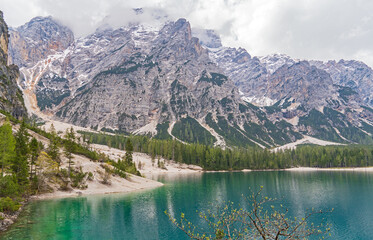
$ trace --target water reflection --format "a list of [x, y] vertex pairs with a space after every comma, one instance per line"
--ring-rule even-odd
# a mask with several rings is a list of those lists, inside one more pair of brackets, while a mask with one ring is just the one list
[[[203, 221], [199, 219], [196, 210], [201, 211], [208, 209], [211, 202], [232, 201], [243, 206], [247, 205], [241, 196], [250, 194], [249, 187], [256, 191], [260, 186], [264, 186], [263, 194], [278, 198], [289, 209], [291, 216], [303, 216], [307, 208], [323, 209], [336, 208], [332, 216], [327, 216], [327, 221], [333, 225], [333, 239], [369, 239], [373, 234], [373, 208], [371, 204], [373, 197], [373, 174], [367, 173], [341, 172], [291, 172], [279, 171], [277, 172], [216, 173], [203, 173], [179, 175], [173, 174], [153, 176], [166, 184], [162, 187], [137, 193], [93, 196], [70, 199], [51, 200], [35, 202], [29, 205], [18, 223], [9, 231], [0, 237], [2, 239], [87, 239], [91, 240], [100, 239], [187, 239], [184, 234], [174, 227], [163, 212], [166, 210], [178, 219], [182, 211], [190, 220], [198, 225], [203, 225]], [[316, 218], [315, 223], [321, 220]]]

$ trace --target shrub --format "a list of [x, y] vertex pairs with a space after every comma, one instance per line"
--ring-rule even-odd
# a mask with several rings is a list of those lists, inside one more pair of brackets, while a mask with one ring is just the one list
[[92, 172], [88, 172], [88, 178], [86, 178], [90, 181], [94, 180], [93, 179], [93, 177], [94, 177]]
[[4, 196], [14, 197], [19, 195], [20, 188], [13, 176], [3, 176], [5, 177], [0, 177], [0, 197], [6, 197]]
[[86, 177], [88, 173], [83, 172], [81, 167], [75, 170], [70, 172], [70, 177], [72, 181], [72, 187], [74, 187], [78, 188], [83, 189], [87, 188], [85, 184], [83, 184]]
[[19, 209], [21, 205], [17, 202], [13, 201], [10, 197], [6, 197], [4, 198], [0, 198], [0, 212], [14, 212], [18, 210]]

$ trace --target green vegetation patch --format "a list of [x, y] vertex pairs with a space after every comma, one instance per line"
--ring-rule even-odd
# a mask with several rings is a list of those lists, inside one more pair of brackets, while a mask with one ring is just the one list
[[206, 117], [205, 119], [206, 123], [225, 139], [226, 143], [230, 146], [246, 147], [249, 146], [256, 146], [256, 144], [249, 139], [244, 135], [237, 129], [229, 125], [227, 120], [223, 117], [222, 116], [218, 116], [218, 122], [216, 122], [212, 119], [212, 115], [210, 112]]
[[207, 73], [208, 72], [203, 72], [202, 76], [201, 77], [198, 81], [199, 82], [206, 82], [214, 84], [212, 85], [216, 85], [220, 86], [225, 82], [226, 82], [228, 78], [225, 75], [211, 72], [209, 77]]
[[169, 121], [167, 121], [167, 122], [159, 124], [158, 123], [156, 127], [157, 133], [154, 137], [154, 138], [162, 140], [172, 140], [172, 138], [170, 134], [168, 132], [169, 125]]
[[206, 145], [213, 145], [214, 142], [216, 142], [216, 138], [208, 131], [199, 124], [195, 119], [188, 116], [187, 118], [183, 118], [179, 121], [176, 122], [172, 130], [172, 134], [179, 139], [186, 142], [191, 143], [198, 143]]
[[342, 136], [354, 142], [362, 144], [373, 144], [373, 140], [371, 136], [368, 135], [362, 131], [358, 128], [354, 126], [347, 120], [345, 115], [341, 113], [330, 108], [325, 107], [324, 112], [325, 116], [329, 118], [333, 123], [333, 124], [339, 131]]
[[301, 146], [293, 150], [287, 150], [275, 152], [271, 152], [267, 149], [261, 149], [257, 147], [234, 148], [232, 149], [228, 148], [224, 150], [220, 148], [208, 146], [200, 144], [184, 144], [175, 140], [167, 140], [151, 139], [145, 136], [125, 136], [86, 132], [81, 132], [85, 140], [94, 143], [103, 144], [118, 148], [124, 148], [126, 142], [129, 138], [133, 144], [134, 151], [146, 153], [150, 155], [154, 161], [160, 157], [182, 163], [195, 164], [200, 166], [207, 170], [220, 170], [257, 169], [279, 169], [293, 167], [320, 167], [324, 168], [333, 167], [358, 167], [373, 166], [373, 146], [354, 145], [344, 146], [319, 146], [307, 145]]
[[372, 134], [373, 134], [373, 126], [364, 122], [361, 122], [362, 126], [362, 129]]
[[302, 132], [305, 134], [309, 134], [317, 138], [330, 141], [339, 142], [345, 142], [337, 133], [330, 123], [329, 122], [328, 118], [322, 113], [314, 109], [312, 109], [309, 113], [308, 115], [299, 118], [298, 126], [299, 124], [299, 126], [303, 125], [305, 128], [310, 127], [312, 128], [313, 134], [312, 134], [305, 130]]
[[338, 89], [339, 95], [343, 100], [347, 102], [348, 101], [348, 97], [354, 95], [355, 95], [358, 93], [356, 92], [349, 87], [343, 87], [341, 86], [339, 90]]
[[37, 91], [36, 95], [38, 108], [39, 107], [42, 111], [47, 108], [51, 108], [58, 105], [62, 102], [63, 99], [70, 96], [70, 90], [56, 90], [48, 89], [44, 89], [41, 91]]

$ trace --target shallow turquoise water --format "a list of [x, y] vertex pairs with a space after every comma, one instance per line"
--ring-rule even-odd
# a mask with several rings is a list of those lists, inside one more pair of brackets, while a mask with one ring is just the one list
[[[330, 215], [325, 215], [326, 221], [332, 225], [332, 239], [372, 239], [373, 233], [373, 174], [369, 173], [337, 172], [293, 172], [276, 171], [272, 172], [256, 172], [212, 173], [196, 174], [172, 177], [167, 175], [157, 178], [166, 185], [156, 189], [128, 194], [120, 194], [40, 201], [29, 204], [17, 223], [6, 234], [0, 235], [0, 239], [121, 239], [187, 239], [185, 235], [173, 226], [163, 212], [166, 210], [176, 216], [180, 216], [181, 211], [185, 213], [189, 220], [197, 224], [201, 223], [195, 210], [203, 211], [208, 207], [210, 202], [231, 200], [236, 203], [244, 204], [241, 195], [249, 193], [249, 187], [256, 189], [262, 185], [267, 196], [279, 198], [290, 210], [292, 216], [303, 216], [305, 209], [322, 209], [335, 208], [334, 212]], [[319, 218], [312, 221], [318, 222]]]

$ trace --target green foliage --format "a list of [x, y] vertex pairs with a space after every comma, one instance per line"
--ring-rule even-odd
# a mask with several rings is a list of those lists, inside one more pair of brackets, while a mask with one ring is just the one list
[[15, 140], [12, 134], [12, 128], [9, 122], [6, 122], [5, 124], [0, 127], [0, 152], [1, 172], [1, 176], [3, 176], [5, 171], [9, 165], [15, 154]]
[[361, 106], [361, 107], [370, 112], [373, 113], [373, 109], [369, 107], [365, 106]]
[[356, 92], [349, 87], [343, 87], [341, 85], [339, 91], [338, 89], [339, 95], [344, 101], [348, 102], [348, 97], [352, 95], [356, 95], [358, 93]]
[[[308, 115], [299, 118], [299, 122], [298, 125], [300, 126], [302, 125], [306, 127], [310, 127], [312, 128], [314, 133], [312, 136], [313, 136], [320, 139], [332, 141], [337, 142], [345, 142], [337, 133], [329, 122], [327, 117], [322, 113], [314, 109], [312, 109], [309, 113]], [[308, 132], [307, 131], [303, 131], [303, 133], [307, 134]]]
[[75, 133], [72, 127], [71, 128], [66, 130], [65, 136], [64, 147], [64, 153], [66, 157], [67, 159], [68, 157], [68, 169], [69, 173], [71, 172], [71, 168], [73, 156], [72, 154], [75, 152], [77, 144], [75, 142], [76, 136], [75, 138]]
[[[14, 137], [12, 133], [12, 127], [8, 121], [0, 127], [0, 161], [2, 172], [0, 176], [0, 198], [4, 198], [8, 197], [14, 199], [32, 194], [51, 191], [49, 183], [58, 179], [59, 147], [60, 143], [72, 150], [72, 153], [84, 155], [93, 160], [98, 160], [100, 157], [98, 153], [90, 150], [88, 146], [83, 146], [74, 142], [75, 134], [72, 129], [69, 129], [69, 135], [67, 139], [61, 139], [53, 129], [50, 134], [35, 126], [35, 124], [31, 125], [24, 122], [21, 123]], [[77, 170], [73, 170], [70, 175], [73, 186], [81, 188], [87, 187], [83, 184], [87, 174]], [[44, 149], [44, 146], [33, 137], [29, 142], [29, 136], [28, 129], [49, 139], [51, 144], [49, 145], [48, 149]], [[15, 124], [20, 123], [17, 119], [13, 119]], [[49, 154], [41, 150], [48, 150]], [[5, 207], [6, 210], [11, 209], [11, 207]]]
[[60, 144], [60, 140], [56, 132], [53, 123], [50, 128], [49, 138], [50, 142], [48, 147], [47, 152], [51, 158], [55, 160], [56, 162], [60, 163], [61, 159], [60, 158], [60, 154], [59, 150]]
[[265, 127], [276, 144], [281, 145], [288, 143], [292, 141], [288, 135], [290, 135], [294, 137], [293, 141], [295, 140], [303, 138], [303, 136], [302, 135], [298, 133], [293, 131], [292, 128], [291, 124], [290, 124], [283, 120], [282, 120], [280, 121], [279, 121], [274, 124], [272, 122], [268, 121], [265, 122], [264, 127]]
[[362, 129], [363, 129], [368, 132], [372, 134], [373, 134], [373, 126], [364, 122], [360, 122], [362, 123]]
[[278, 112], [281, 112], [281, 108], [275, 105], [271, 105], [273, 106], [268, 106], [264, 107], [264, 108], [266, 112], [266, 113], [271, 114]]
[[302, 166], [307, 167], [360, 167], [373, 166], [373, 146], [354, 145], [348, 146], [301, 146], [294, 150], [289, 150], [272, 152], [267, 149], [251, 148], [236, 148], [223, 150], [217, 147], [211, 147], [200, 144], [184, 144], [175, 140], [165, 140], [151, 139], [145, 136], [128, 136], [100, 134], [88, 132], [81, 132], [90, 142], [105, 145], [110, 141], [112, 147], [117, 148], [121, 145], [124, 146], [127, 139], [131, 140], [135, 152], [142, 152], [150, 155], [155, 159], [157, 155], [169, 160], [173, 160], [177, 162], [198, 165], [207, 170], [228, 170], [251, 169], [279, 169]]
[[40, 154], [41, 148], [39, 142], [33, 137], [31, 141], [29, 146], [30, 150], [30, 177], [32, 180], [33, 176], [34, 166], [35, 165], [38, 158]]
[[18, 210], [21, 206], [17, 201], [15, 201], [9, 197], [4, 197], [6, 198], [0, 198], [0, 212], [14, 212]]
[[199, 82], [206, 82], [211, 83], [215, 85], [221, 86], [223, 83], [227, 81], [227, 77], [226, 76], [219, 73], [215, 73], [211, 72], [208, 76], [208, 73], [204, 72], [201, 77], [198, 81]]
[[130, 139], [129, 138], [126, 140], [125, 147], [126, 152], [125, 155], [125, 161], [130, 164], [133, 163], [133, 155], [132, 157], [133, 151], [133, 146]]
[[85, 180], [88, 174], [88, 173], [82, 171], [82, 167], [75, 169], [70, 172], [71, 186], [75, 188], [83, 189], [87, 188], [87, 184], [86, 186], [84, 179]]
[[16, 176], [19, 184], [24, 185], [28, 184], [29, 170], [28, 164], [29, 150], [29, 135], [27, 131], [25, 122], [22, 122], [17, 132], [15, 137], [16, 143], [16, 153], [11, 166], [13, 172]]
[[[264, 120], [264, 124], [260, 125], [252, 122], [245, 123], [244, 125], [245, 135], [259, 143], [267, 147], [270, 146], [267, 144], [274, 145], [282, 145], [293, 141], [297, 139], [301, 139], [302, 135], [292, 130], [292, 126], [288, 123], [282, 120], [274, 124], [268, 120]], [[289, 136], [293, 136], [292, 140]]]
[[195, 119], [188, 116], [189, 117], [183, 118], [179, 121], [176, 122], [172, 130], [172, 134], [179, 139], [186, 142], [191, 143], [198, 143], [206, 145], [212, 145], [216, 141], [215, 137], [198, 123]]
[[41, 91], [37, 91], [36, 95], [38, 108], [39, 107], [42, 111], [47, 108], [51, 108], [58, 105], [62, 102], [62, 100], [70, 96], [71, 92], [67, 89], [63, 90], [54, 90], [47, 88], [49, 89], [44, 89]]
[[[300, 118], [298, 125], [302, 126], [302, 124], [305, 128], [312, 127], [312, 136], [325, 140], [344, 143], [349, 142], [364, 144], [373, 144], [373, 138], [356, 127], [351, 124], [348, 120], [345, 115], [337, 111], [327, 107], [324, 107], [324, 114], [314, 109], [310, 111], [308, 115]], [[369, 126], [363, 123], [363, 129], [369, 132], [370, 130]], [[311, 134], [306, 131], [302, 132], [306, 134]], [[344, 137], [347, 141], [343, 139]], [[339, 133], [338, 135], [337, 130]]]
[[9, 113], [5, 111], [0, 109], [0, 113], [6, 116], [8, 120], [9, 120], [13, 123], [19, 123], [20, 121], [14, 117], [14, 116]]
[[99, 159], [99, 154], [95, 151], [90, 150], [85, 146], [83, 146], [77, 143], [74, 143], [75, 146], [73, 148], [73, 153], [76, 154], [84, 156], [94, 161], [100, 160]]
[[246, 137], [243, 133], [239, 131], [237, 127], [232, 127], [224, 117], [220, 116], [217, 117], [218, 122], [216, 122], [212, 119], [212, 115], [210, 112], [206, 117], [205, 119], [207, 124], [208, 125], [216, 131], [219, 135], [223, 136], [226, 141], [228, 145], [233, 146], [244, 147], [251, 146], [255, 146], [256, 144]]
[[171, 140], [172, 138], [170, 134], [168, 133], [169, 121], [166, 122], [161, 124], [157, 124], [156, 131], [157, 129], [157, 133], [154, 137], [154, 138], [162, 140]]
[[111, 161], [110, 163], [114, 168], [114, 173], [124, 178], [126, 178], [128, 177], [126, 173], [129, 173], [134, 175], [141, 176], [140, 172], [137, 169], [134, 162], [129, 162], [124, 159], [120, 159], [117, 161]]
[[6, 175], [8, 176], [0, 177], [0, 197], [16, 197], [20, 195], [20, 190], [21, 192], [20, 186], [19, 186], [15, 177], [11, 175]]
[[359, 129], [359, 128], [355, 127], [347, 120], [345, 115], [341, 113], [330, 108], [325, 107], [324, 110], [324, 115], [328, 118], [332, 120], [333, 124], [337, 128], [341, 135], [347, 139], [351, 140], [358, 143], [365, 144], [373, 144], [373, 140], [371, 136], [368, 135]]

